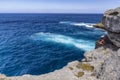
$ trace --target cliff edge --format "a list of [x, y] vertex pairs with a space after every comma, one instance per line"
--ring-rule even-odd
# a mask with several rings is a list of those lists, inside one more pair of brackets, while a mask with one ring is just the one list
[[100, 24], [94, 26], [100, 28], [101, 28], [107, 31], [107, 35], [103, 36], [105, 37], [101, 39], [96, 42], [96, 49], [92, 51], [88, 52], [87, 51], [84, 55], [85, 57], [81, 62], [77, 61], [74, 61], [70, 63], [68, 63], [68, 65], [59, 70], [57, 70], [53, 72], [46, 74], [38, 76], [31, 75], [27, 75], [14, 77], [7, 77], [4, 75], [0, 75], [0, 80], [120, 80], [120, 7], [118, 8], [109, 10], [104, 13], [103, 18]]

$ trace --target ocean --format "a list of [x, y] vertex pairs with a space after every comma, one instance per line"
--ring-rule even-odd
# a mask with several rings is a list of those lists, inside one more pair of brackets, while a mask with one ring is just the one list
[[104, 31], [99, 29], [93, 28], [93, 25], [99, 23], [102, 17], [102, 14], [0, 14], [0, 73], [9, 76], [18, 76], [26, 74], [37, 75], [48, 73], [62, 68], [70, 62], [77, 60], [81, 61], [84, 57], [84, 53], [87, 51], [90, 51], [94, 49], [96, 40], [100, 38], [100, 36], [104, 35], [105, 33]]

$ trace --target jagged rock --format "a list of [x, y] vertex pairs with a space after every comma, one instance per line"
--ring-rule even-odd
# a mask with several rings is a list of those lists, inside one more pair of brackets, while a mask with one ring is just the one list
[[120, 48], [120, 34], [119, 34], [108, 32], [108, 36], [112, 43], [115, 45]]
[[102, 24], [104, 25], [105, 29], [106, 31], [107, 29], [109, 39], [113, 42], [113, 44], [117, 46], [118, 47], [120, 47], [120, 7], [117, 7], [119, 8], [109, 10], [105, 12], [105, 13], [102, 20]]
[[120, 58], [117, 54], [117, 51], [114, 51], [110, 48], [106, 48], [102, 47], [104, 48], [100, 48], [94, 51], [96, 53], [90, 53], [89, 52], [89, 56], [91, 54], [92, 56], [93, 61], [92, 59], [92, 61], [94, 65], [95, 67], [96, 65], [95, 69], [95, 72], [94, 72], [96, 75], [98, 79], [103, 80], [120, 80], [120, 60], [119, 62]]
[[104, 25], [106, 29], [112, 32], [120, 33], [120, 7], [118, 8], [109, 10], [105, 12], [102, 20], [102, 24]]

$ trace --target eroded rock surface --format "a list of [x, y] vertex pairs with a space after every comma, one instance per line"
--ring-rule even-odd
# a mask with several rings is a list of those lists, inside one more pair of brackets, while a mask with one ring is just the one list
[[120, 33], [120, 7], [118, 8], [109, 10], [105, 12], [103, 16], [102, 23], [106, 28], [108, 30], [113, 32]]
[[120, 7], [117, 7], [119, 8], [109, 10], [105, 12], [102, 20], [102, 24], [103, 24], [108, 33], [108, 36], [115, 46], [116, 45], [118, 47], [120, 47]]

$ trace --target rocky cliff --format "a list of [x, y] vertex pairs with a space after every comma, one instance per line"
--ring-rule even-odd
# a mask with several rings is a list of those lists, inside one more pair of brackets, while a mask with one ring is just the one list
[[117, 9], [113, 9], [106, 11], [100, 24], [94, 26], [100, 28], [101, 28], [107, 31], [108, 32], [106, 36], [100, 40], [99, 39], [96, 43], [96, 49], [90, 52], [85, 53], [85, 60], [84, 58], [81, 62], [77, 61], [72, 62], [68, 64], [68, 65], [61, 69], [50, 73], [38, 76], [28, 75], [21, 76], [15, 77], [7, 77], [4, 75], [0, 75], [0, 80], [120, 80], [120, 8], [115, 8]]
[[109, 10], [105, 12], [105, 13], [102, 20], [102, 24], [104, 25], [106, 30], [107, 30], [109, 39], [114, 43], [112, 44], [114, 44], [118, 47], [120, 47], [120, 7], [117, 7], [119, 8]]

